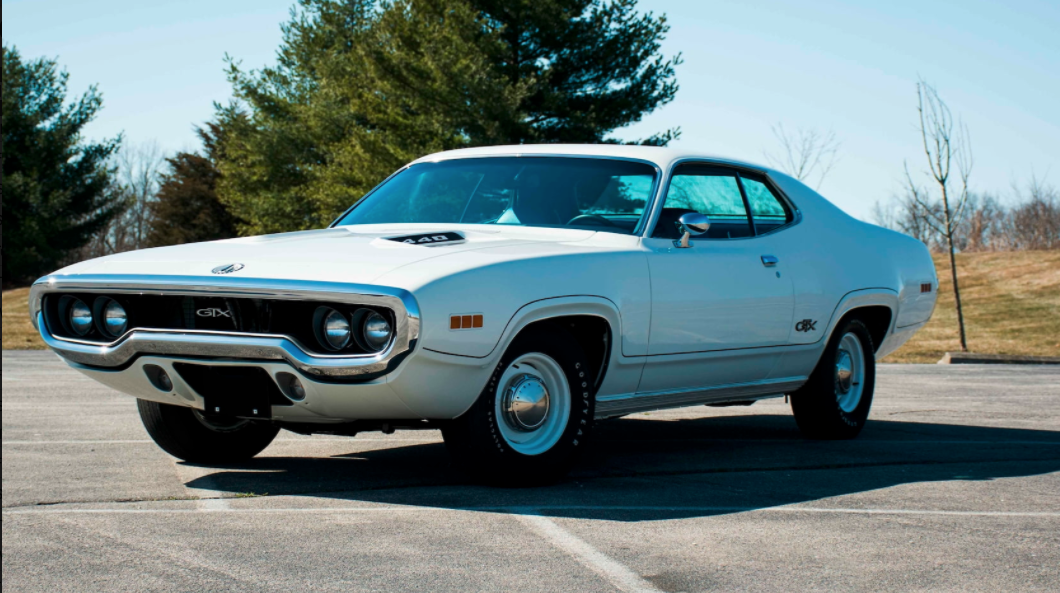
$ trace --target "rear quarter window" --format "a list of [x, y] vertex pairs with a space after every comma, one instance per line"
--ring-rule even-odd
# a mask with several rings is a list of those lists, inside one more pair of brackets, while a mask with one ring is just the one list
[[776, 194], [764, 180], [750, 176], [741, 176], [741, 178], [758, 234], [771, 231], [786, 225], [793, 221], [794, 216], [792, 211], [783, 200], [779, 198]]

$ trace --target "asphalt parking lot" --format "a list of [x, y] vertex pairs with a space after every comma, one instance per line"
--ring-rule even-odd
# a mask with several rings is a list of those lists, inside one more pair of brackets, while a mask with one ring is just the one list
[[497, 490], [468, 485], [452, 474], [438, 433], [420, 432], [341, 439], [284, 434], [261, 458], [244, 466], [217, 468], [179, 464], [152, 445], [141, 426], [133, 402], [70, 371], [50, 353], [4, 353], [2, 380], [3, 591], [432, 591], [605, 592], [618, 591], [1060, 591], [1060, 367], [881, 366], [873, 421], [857, 442], [825, 443], [802, 441], [782, 399], [746, 408], [700, 408], [640, 415], [602, 424], [591, 452], [571, 480], [555, 487], [531, 490]]

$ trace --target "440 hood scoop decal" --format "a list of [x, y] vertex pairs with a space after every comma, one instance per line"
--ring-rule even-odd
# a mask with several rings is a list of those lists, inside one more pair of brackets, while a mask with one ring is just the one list
[[467, 240], [462, 234], [455, 232], [444, 232], [440, 233], [429, 233], [396, 237], [387, 237], [386, 240], [410, 245], [427, 246], [433, 246], [463, 243]]

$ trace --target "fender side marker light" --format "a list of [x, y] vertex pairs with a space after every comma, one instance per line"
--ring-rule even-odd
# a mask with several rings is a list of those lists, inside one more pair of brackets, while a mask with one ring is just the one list
[[480, 329], [484, 327], [484, 316], [480, 314], [469, 314], [465, 315], [455, 315], [451, 316], [450, 328], [452, 331], [463, 330]]

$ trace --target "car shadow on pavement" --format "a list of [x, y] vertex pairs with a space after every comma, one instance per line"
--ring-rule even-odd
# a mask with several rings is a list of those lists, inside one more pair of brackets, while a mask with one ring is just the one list
[[569, 479], [551, 487], [525, 489], [497, 489], [470, 484], [452, 469], [444, 445], [433, 443], [365, 451], [328, 458], [264, 457], [240, 466], [220, 468], [186, 486], [241, 495], [288, 496], [434, 508], [461, 509], [620, 521], [649, 521], [723, 514], [809, 502], [909, 484], [952, 481], [980, 481], [1047, 474], [1060, 471], [1060, 431], [1050, 431], [873, 420], [858, 440], [829, 442], [803, 440], [790, 416], [742, 416], [676, 420], [624, 419], [602, 423], [589, 450]]

